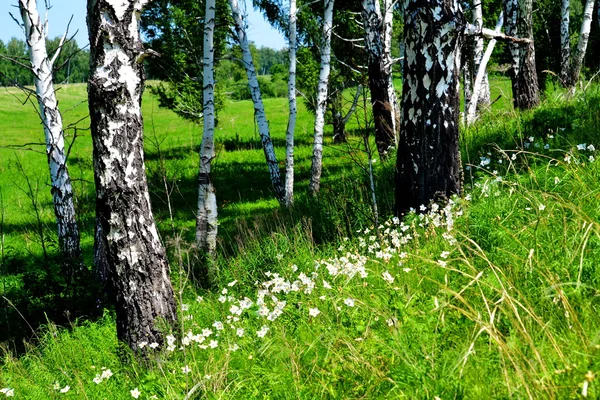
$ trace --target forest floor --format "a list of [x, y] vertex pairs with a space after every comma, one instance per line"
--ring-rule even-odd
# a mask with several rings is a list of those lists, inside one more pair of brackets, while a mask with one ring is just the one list
[[[220, 239], [217, 282], [211, 290], [197, 288], [190, 277], [197, 266], [190, 255], [193, 236], [200, 129], [159, 108], [150, 95], [144, 97], [147, 170], [155, 215], [170, 256], [173, 281], [180, 305], [181, 325], [144, 361], [136, 360], [116, 342], [114, 315], [109, 309], [82, 313], [87, 301], [63, 295], [67, 285], [56, 273], [56, 244], [51, 203], [41, 127], [32, 105], [11, 88], [0, 93], [0, 217], [2, 295], [0, 341], [23, 336], [31, 346], [8, 341], [0, 350], [0, 395], [14, 392], [15, 398], [40, 399], [67, 397], [96, 399], [157, 398], [474, 398], [596, 398], [600, 392], [594, 379], [600, 368], [600, 276], [598, 268], [600, 257], [600, 166], [595, 159], [600, 127], [600, 89], [594, 86], [570, 99], [555, 91], [533, 112], [517, 113], [510, 109], [508, 80], [494, 80], [492, 98], [505, 94], [481, 121], [461, 133], [466, 191], [448, 205], [399, 221], [392, 218], [394, 160], [380, 160], [364, 148], [360, 133], [370, 126], [362, 108], [349, 126], [349, 144], [325, 146], [323, 188], [317, 200], [306, 195], [311, 152], [312, 116], [301, 106], [296, 139], [296, 205], [293, 211], [280, 210], [272, 194], [250, 102], [229, 102], [219, 118], [214, 176], [219, 205]], [[94, 200], [91, 150], [84, 85], [63, 86], [59, 93], [62, 108], [73, 144], [69, 159], [87, 264], [91, 264], [94, 221]], [[282, 169], [287, 109], [286, 99], [266, 99], [267, 114]], [[375, 222], [365, 163], [374, 158], [379, 219]]]

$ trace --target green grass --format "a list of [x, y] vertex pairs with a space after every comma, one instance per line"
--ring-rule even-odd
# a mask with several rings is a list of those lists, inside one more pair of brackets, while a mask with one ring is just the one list
[[[36, 332], [36, 345], [19, 358], [6, 351], [0, 369], [0, 388], [14, 388], [15, 398], [38, 399], [55, 398], [128, 399], [136, 387], [144, 398], [184, 399], [323, 398], [580, 398], [585, 385], [588, 398], [599, 398], [597, 375], [600, 368], [600, 274], [597, 266], [600, 259], [600, 164], [595, 160], [600, 109], [600, 89], [594, 88], [569, 100], [556, 93], [535, 111], [522, 114], [499, 108], [462, 133], [466, 197], [428, 215], [411, 215], [402, 223], [384, 218], [381, 227], [372, 226], [364, 178], [343, 147], [327, 146], [329, 172], [321, 199], [311, 199], [302, 192], [306, 182], [299, 178], [297, 210], [292, 213], [276, 210], [253, 128], [248, 103], [231, 103], [221, 119], [218, 157], [215, 170], [223, 230], [217, 289], [208, 291], [194, 288], [189, 279], [191, 265], [185, 229], [191, 229], [199, 131], [145, 101], [148, 166], [155, 208], [171, 255], [173, 280], [181, 307], [181, 325], [172, 332], [175, 349], [159, 348], [146, 360], [136, 360], [116, 340], [113, 314], [108, 310], [96, 322], [75, 322], [60, 329], [51, 323]], [[384, 216], [390, 215], [393, 163], [377, 163], [378, 193]], [[166, 161], [167, 181], [174, 189], [176, 235], [171, 234], [162, 185], [161, 158]], [[273, 133], [281, 138], [286, 119], [284, 99], [268, 103]], [[309, 166], [310, 130], [299, 132], [299, 166]], [[93, 380], [104, 368], [114, 374], [96, 385]], [[162, 157], [151, 143], [153, 118]], [[6, 217], [17, 216], [12, 203], [5, 203]], [[247, 297], [253, 304], [237, 314], [239, 308]], [[58, 388], [71, 387], [65, 395], [52, 388], [56, 381]], [[311, 127], [310, 117], [303, 115], [304, 123]], [[262, 296], [266, 310], [256, 303]], [[40, 154], [23, 153], [32, 160]], [[256, 333], [268, 327], [263, 338]]]

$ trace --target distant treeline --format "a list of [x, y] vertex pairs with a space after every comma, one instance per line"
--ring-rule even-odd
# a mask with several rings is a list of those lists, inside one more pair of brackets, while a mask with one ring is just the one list
[[[14, 37], [5, 43], [0, 39], [0, 54], [5, 57], [0, 57], [0, 86], [29, 85], [34, 85], [32, 71], [25, 67], [30, 65], [27, 46], [25, 41]], [[89, 51], [80, 49], [77, 43], [73, 40], [64, 43], [60, 54], [55, 63], [54, 83], [71, 83], [86, 82], [89, 74]], [[54, 53], [60, 44], [60, 37], [47, 40], [47, 48], [51, 58]]]

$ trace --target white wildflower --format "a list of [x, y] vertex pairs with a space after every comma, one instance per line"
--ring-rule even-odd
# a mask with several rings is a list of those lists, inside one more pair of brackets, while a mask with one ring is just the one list
[[182, 373], [187, 374], [191, 372], [191, 368], [187, 365], [185, 365], [185, 366], [180, 369], [182, 369]]
[[578, 150], [585, 150], [587, 148], [587, 144], [585, 143], [581, 143], [583, 144], [578, 144], [577, 147]]
[[317, 308], [310, 308], [309, 310], [309, 314], [311, 317], [315, 317], [319, 315], [321, 313], [319, 309]]
[[215, 321], [212, 326], [217, 330], [223, 330], [224, 328], [223, 323], [219, 321]]
[[382, 273], [382, 276], [385, 281], [391, 284], [392, 283], [394, 282], [395, 278], [387, 271], [386, 271]]
[[265, 325], [263, 325], [260, 330], [257, 331], [257, 335], [259, 338], [263, 338], [267, 333], [269, 331], [269, 327], [268, 327]]
[[354, 299], [350, 298], [346, 298], [344, 301], [344, 304], [349, 307], [353, 307], [355, 306], [355, 302]]
[[159, 347], [159, 344], [156, 342], [154, 342], [149, 345], [149, 346], [151, 349], [155, 349]]
[[130, 391], [131, 396], [136, 399], [141, 395], [141, 393], [137, 387], [135, 389], [131, 390]]
[[101, 379], [104, 380], [108, 380], [113, 374], [111, 370], [103, 368], [103, 371], [101, 375]]
[[218, 347], [218, 341], [216, 340], [211, 340], [209, 343], [209, 347], [214, 349], [214, 348]]
[[187, 304], [181, 304], [181, 310], [184, 311], [188, 311], [189, 309], [189, 305]]
[[245, 329], [243, 328], [237, 328], [236, 331], [236, 335], [239, 337], [243, 337], [245, 332]]

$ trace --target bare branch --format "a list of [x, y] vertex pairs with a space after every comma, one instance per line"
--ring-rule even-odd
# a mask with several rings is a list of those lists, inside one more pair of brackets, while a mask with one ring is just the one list
[[65, 31], [54, 54], [50, 60], [49, 62], [52, 69], [54, 65], [54, 64], [56, 60], [60, 54], [63, 46], [65, 43], [66, 38], [68, 34], [69, 28], [73, 18], [73, 14], [68, 23]]
[[481, 29], [474, 25], [468, 24], [465, 30], [465, 35], [470, 36], [480, 36], [485, 38], [492, 39], [520, 44], [528, 44], [532, 43], [532, 40], [527, 38], [518, 38], [506, 35], [506, 34], [499, 32], [486, 28], [481, 28]]

